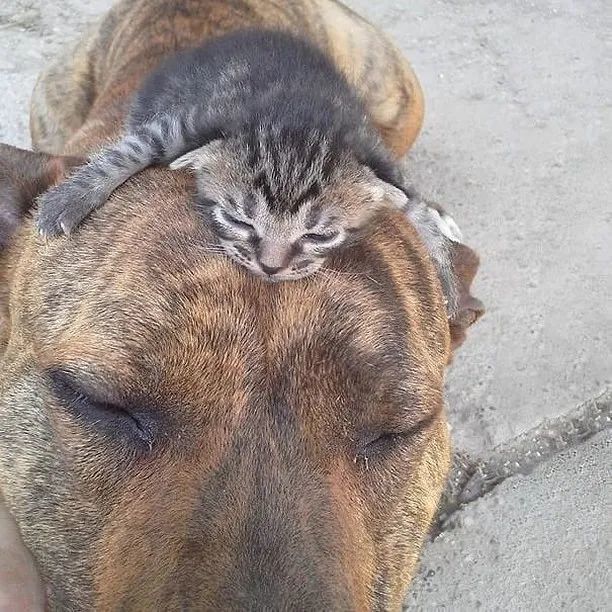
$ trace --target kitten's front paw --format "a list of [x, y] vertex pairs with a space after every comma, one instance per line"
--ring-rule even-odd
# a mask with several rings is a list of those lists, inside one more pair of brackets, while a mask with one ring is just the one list
[[46, 237], [58, 236], [62, 234], [69, 235], [87, 216], [95, 207], [95, 203], [92, 203], [92, 193], [79, 186], [66, 182], [52, 188], [40, 196], [38, 200], [38, 211], [36, 219], [36, 225], [40, 234]]

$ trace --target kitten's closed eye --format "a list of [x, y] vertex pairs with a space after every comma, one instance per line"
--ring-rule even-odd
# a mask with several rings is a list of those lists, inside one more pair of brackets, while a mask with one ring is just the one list
[[316, 233], [306, 233], [300, 238], [304, 241], [321, 245], [328, 244], [334, 242], [339, 237], [339, 232], [335, 232], [327, 233], [328, 234]]
[[238, 229], [251, 232], [255, 230], [253, 225], [245, 221], [241, 220], [224, 210], [220, 208], [220, 213], [222, 217], [229, 225], [233, 226]]

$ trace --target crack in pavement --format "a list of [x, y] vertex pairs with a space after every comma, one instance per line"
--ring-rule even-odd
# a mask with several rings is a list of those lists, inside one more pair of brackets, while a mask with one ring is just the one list
[[453, 515], [463, 507], [490, 492], [502, 482], [511, 476], [528, 474], [536, 467], [562, 451], [580, 444], [612, 425], [612, 388], [606, 388], [603, 392], [591, 399], [586, 401], [568, 413], [551, 419], [547, 419], [534, 428], [506, 442], [484, 455], [473, 457], [467, 453], [459, 451], [454, 454], [450, 477], [441, 502], [437, 522], [432, 531], [432, 540], [442, 532], [454, 528]]

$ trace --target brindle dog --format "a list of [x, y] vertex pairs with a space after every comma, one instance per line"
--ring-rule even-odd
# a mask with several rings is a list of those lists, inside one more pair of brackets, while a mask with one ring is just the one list
[[57, 610], [398, 610], [439, 500], [449, 464], [449, 435], [443, 407], [444, 372], [452, 349], [481, 310], [467, 292], [478, 262], [467, 246], [457, 246], [455, 261], [464, 292], [460, 317], [449, 324], [434, 267], [413, 228], [400, 213], [384, 212], [361, 240], [332, 258], [326, 270], [303, 282], [269, 284], [215, 254], [205, 225], [191, 203], [192, 178], [154, 167], [129, 180], [71, 239], [41, 240], [26, 214], [37, 194], [62, 178], [72, 165], [118, 133], [130, 97], [148, 70], [172, 52], [238, 27], [263, 25], [301, 31], [322, 47], [362, 92], [390, 148], [399, 156], [408, 149], [420, 129], [423, 104], [417, 80], [402, 56], [380, 32], [334, 0], [122, 0], [75, 49], [46, 72], [36, 86], [31, 121], [34, 145], [52, 155], [0, 147], [0, 346], [0, 488], [49, 587], [50, 607]]

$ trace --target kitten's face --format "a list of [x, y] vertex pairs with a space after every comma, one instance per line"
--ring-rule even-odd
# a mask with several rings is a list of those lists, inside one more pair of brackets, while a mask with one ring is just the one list
[[173, 168], [190, 168], [196, 172], [200, 202], [206, 205], [217, 236], [227, 255], [257, 275], [273, 281], [295, 280], [311, 275], [321, 268], [332, 251], [342, 245], [352, 233], [364, 225], [369, 217], [383, 205], [402, 207], [407, 199], [401, 191], [381, 181], [369, 170], [347, 155], [331, 157], [323, 142], [299, 143], [275, 140], [271, 145], [263, 134], [257, 141], [258, 150], [253, 152], [253, 141], [216, 141], [184, 156], [172, 164]]
[[313, 274], [321, 267], [332, 250], [342, 244], [347, 236], [348, 228], [343, 225], [339, 212], [330, 206], [323, 209], [313, 201], [306, 202], [293, 214], [280, 214], [272, 212], [256, 193], [246, 193], [212, 203], [211, 215], [214, 220], [220, 242], [229, 256], [252, 272], [273, 281], [294, 280]]

